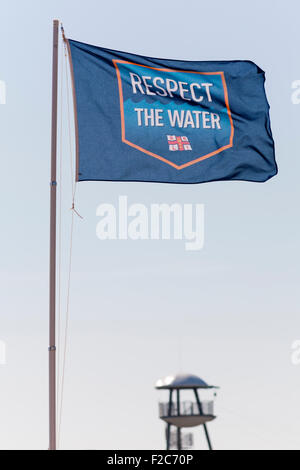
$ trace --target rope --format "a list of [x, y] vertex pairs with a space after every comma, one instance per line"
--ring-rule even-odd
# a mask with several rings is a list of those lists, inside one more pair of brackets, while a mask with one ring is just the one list
[[71, 209], [79, 215], [75, 209], [75, 198], [77, 186], [75, 182], [74, 174], [73, 157], [73, 146], [71, 134], [70, 110], [70, 106], [69, 91], [70, 90], [69, 83], [69, 76], [67, 64], [68, 60], [68, 54], [66, 44], [64, 41], [65, 51], [66, 71], [66, 75], [67, 97], [67, 102], [68, 124], [69, 137], [70, 157], [70, 173], [71, 177], [72, 199], [72, 205]]
[[[70, 304], [71, 278], [72, 268], [73, 246], [74, 222], [74, 218], [75, 214], [82, 218], [75, 208], [76, 185], [74, 176], [73, 155], [73, 151], [71, 127], [69, 87], [68, 58], [65, 41], [63, 41], [63, 47], [65, 62], [65, 70], [67, 105], [68, 127], [68, 137], [70, 160], [71, 191], [72, 205], [69, 248], [68, 270], [67, 277], [67, 292], [66, 301], [65, 320], [65, 324], [62, 349], [63, 353], [62, 362], [62, 372], [59, 391], [58, 392], [58, 447], [60, 446], [61, 432], [62, 418], [64, 395], [64, 391], [68, 345], [69, 336]], [[61, 127], [62, 125], [62, 119], [61, 121]], [[62, 33], [63, 35], [63, 28]], [[60, 365], [59, 370], [60, 372]]]
[[64, 337], [63, 360], [62, 370], [61, 387], [60, 408], [58, 426], [58, 445], [60, 445], [61, 430], [62, 418], [62, 414], [64, 394], [65, 375], [66, 367], [67, 348], [68, 344], [69, 332], [69, 312], [70, 292], [71, 276], [72, 262], [73, 240], [74, 216], [74, 212], [72, 212], [71, 217], [70, 243], [69, 258], [68, 281], [67, 289], [66, 312], [65, 333]]

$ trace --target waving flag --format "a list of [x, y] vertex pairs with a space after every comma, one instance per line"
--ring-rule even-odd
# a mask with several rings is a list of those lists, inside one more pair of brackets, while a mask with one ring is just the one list
[[69, 40], [69, 50], [72, 64], [77, 134], [77, 180], [143, 181], [175, 183], [196, 183], [220, 180], [243, 180], [261, 182], [266, 181], [277, 173], [269, 114], [269, 108], [264, 89], [265, 73], [251, 61], [209, 61], [203, 62], [160, 59], [141, 56], [97, 47]]

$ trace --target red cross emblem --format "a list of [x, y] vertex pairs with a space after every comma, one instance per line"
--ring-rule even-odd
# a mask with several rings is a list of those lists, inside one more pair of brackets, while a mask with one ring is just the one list
[[192, 150], [192, 148], [187, 137], [185, 136], [184, 136], [167, 135], [168, 142], [170, 151], [177, 151]]

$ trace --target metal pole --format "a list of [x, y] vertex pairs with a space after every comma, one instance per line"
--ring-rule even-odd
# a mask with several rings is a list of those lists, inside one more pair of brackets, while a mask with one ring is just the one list
[[178, 450], [182, 450], [181, 437], [181, 429], [179, 426], [177, 429], [177, 448]]
[[[194, 389], [194, 391], [196, 399], [198, 405], [199, 413], [202, 417], [203, 414], [202, 405], [198, 394], [197, 389]], [[211, 442], [206, 424], [204, 423], [203, 425], [206, 438], [208, 445], [209, 450], [213, 450]]]
[[[171, 425], [169, 424], [167, 424], [166, 435], [166, 450], [170, 450], [170, 441]], [[169, 418], [172, 414], [172, 399], [173, 389], [170, 389], [169, 394], [168, 414]]]
[[166, 450], [170, 450], [170, 436], [171, 430], [171, 426], [168, 422], [166, 430]]
[[58, 65], [58, 42], [59, 20], [53, 20], [53, 49], [52, 72], [52, 107], [51, 142], [51, 171], [50, 194], [50, 261], [49, 284], [49, 450], [56, 450], [56, 188], [57, 184], [56, 180], [57, 146], [57, 99]]
[[[177, 429], [177, 449], [180, 450], [181, 450], [181, 430], [179, 426]], [[180, 391], [181, 390], [177, 389], [177, 414], [179, 417], [181, 413], [180, 408]]]
[[180, 391], [181, 390], [177, 389], [177, 415], [180, 416]]
[[204, 424], [203, 427], [204, 427], [204, 431], [205, 433], [208, 446], [209, 450], [211, 451], [213, 450], [210, 438], [206, 424]]

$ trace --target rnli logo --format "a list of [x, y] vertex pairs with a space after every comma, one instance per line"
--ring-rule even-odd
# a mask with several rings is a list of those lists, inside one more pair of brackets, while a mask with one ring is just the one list
[[192, 148], [187, 137], [185, 136], [181, 136], [183, 137], [172, 135], [168, 135], [167, 137], [169, 145], [169, 150], [172, 151], [177, 151], [192, 150]]
[[117, 75], [120, 105], [121, 127], [121, 137], [123, 142], [139, 151], [146, 157], [152, 157], [178, 170], [182, 170], [211, 157], [220, 158], [225, 151], [233, 146], [234, 127], [229, 104], [228, 92], [224, 72], [220, 71], [205, 72], [187, 71], [149, 67], [122, 60], [113, 60]]

